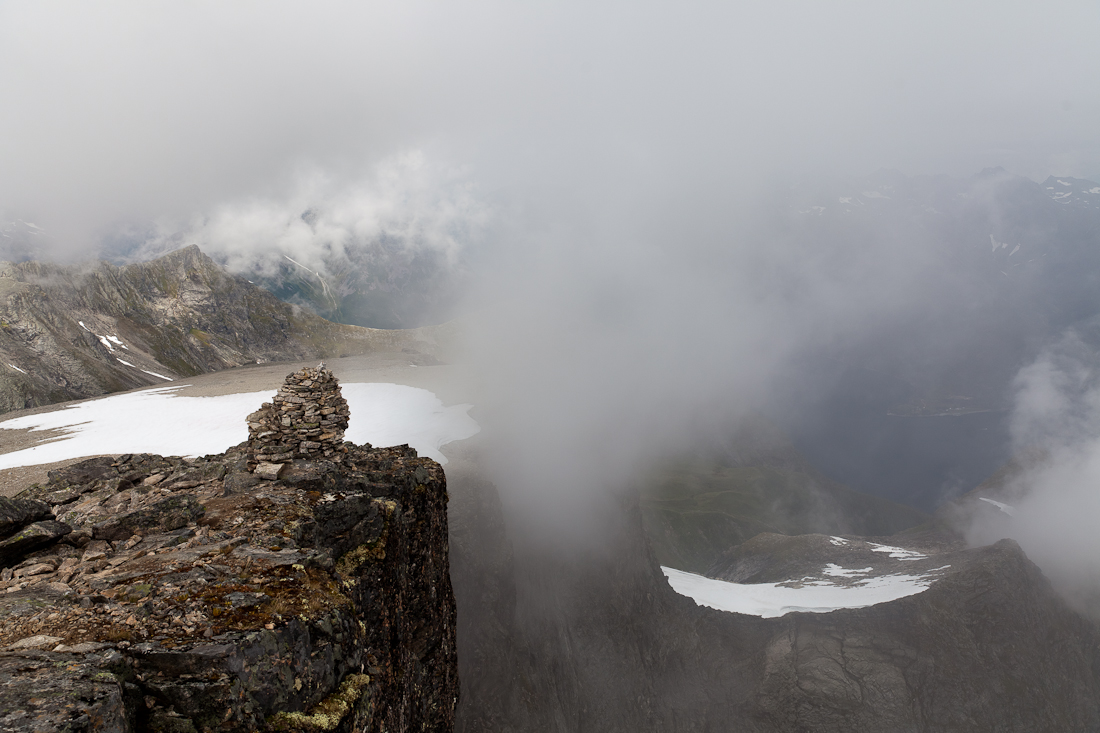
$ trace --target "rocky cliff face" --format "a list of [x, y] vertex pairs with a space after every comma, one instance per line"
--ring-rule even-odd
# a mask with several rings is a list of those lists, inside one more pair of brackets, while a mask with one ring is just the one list
[[102, 394], [141, 386], [166, 384], [169, 380], [249, 363], [299, 360], [357, 354], [381, 349], [413, 352], [411, 357], [432, 360], [439, 329], [384, 331], [332, 323], [281, 301], [243, 278], [231, 276], [193, 245], [150, 262], [118, 267], [102, 262], [90, 267], [61, 267], [34, 262], [0, 263], [0, 412]]
[[[514, 529], [515, 554], [499, 532], [486, 531], [476, 543], [465, 528], [454, 539], [454, 581], [462, 609], [471, 586], [505, 603], [494, 615], [484, 608], [460, 617], [460, 657], [464, 675], [478, 677], [477, 685], [466, 688], [456, 727], [462, 731], [847, 731], [1100, 730], [1100, 635], [1095, 625], [1073, 612], [1011, 540], [972, 550], [943, 535], [910, 535], [907, 541], [939, 575], [926, 591], [885, 603], [824, 613], [798, 612], [767, 618], [710, 609], [672, 591], [646, 546], [636, 502], [626, 498], [617, 517], [608, 515], [605, 543], [587, 548], [550, 550], [528, 546]], [[857, 558], [828, 555], [817, 539], [773, 535], [768, 544], [727, 559], [725, 570], [743, 580], [800, 582], [811, 569], [818, 574], [827, 562], [857, 564]], [[463, 524], [479, 515], [483, 527], [498, 526], [491, 499], [456, 475], [454, 494], [464, 498]], [[856, 550], [833, 546], [842, 555]]]
[[32, 486], [17, 498], [0, 500], [0, 729], [14, 731], [66, 730], [73, 731], [450, 731], [458, 698], [454, 600], [449, 579], [446, 480], [439, 465], [406, 447], [382, 449], [346, 444], [341, 461], [290, 459], [268, 480], [249, 470], [249, 446], [245, 443], [220, 455], [191, 460], [148, 455], [93, 459], [51, 473], [48, 484]]

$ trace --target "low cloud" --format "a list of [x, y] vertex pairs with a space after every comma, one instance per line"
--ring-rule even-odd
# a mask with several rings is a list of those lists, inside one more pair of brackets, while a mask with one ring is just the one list
[[1067, 331], [1017, 376], [1012, 431], [1018, 466], [993, 498], [1009, 505], [1008, 511], [980, 510], [966, 533], [971, 544], [986, 544], [1006, 536], [1015, 539], [1071, 601], [1094, 614], [1100, 614], [1100, 533], [1096, 522], [1100, 514], [1100, 320], [1094, 318]]
[[335, 179], [318, 168], [301, 172], [293, 189], [280, 197], [253, 197], [220, 205], [183, 221], [157, 221], [156, 231], [127, 256], [139, 262], [192, 243], [236, 273], [274, 276], [285, 257], [326, 276], [332, 267], [347, 263], [353, 251], [384, 245], [406, 251], [428, 250], [440, 255], [447, 267], [458, 267], [468, 249], [489, 221], [491, 207], [479, 197], [466, 171], [431, 164], [423, 153], [415, 150], [384, 159], [366, 175], [349, 181]]

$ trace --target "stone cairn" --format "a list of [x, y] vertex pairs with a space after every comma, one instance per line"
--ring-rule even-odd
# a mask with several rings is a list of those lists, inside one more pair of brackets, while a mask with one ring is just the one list
[[295, 459], [341, 461], [346, 452], [343, 437], [349, 422], [349, 409], [343, 397], [336, 376], [321, 363], [318, 367], [301, 369], [287, 376], [271, 403], [264, 403], [259, 410], [248, 416], [250, 464], [286, 464]]

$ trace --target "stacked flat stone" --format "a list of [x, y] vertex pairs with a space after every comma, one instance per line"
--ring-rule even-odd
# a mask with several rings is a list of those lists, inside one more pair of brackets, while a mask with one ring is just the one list
[[255, 462], [281, 464], [297, 459], [315, 460], [322, 458], [339, 462], [345, 453], [344, 434], [349, 422], [349, 409], [343, 397], [336, 376], [322, 365], [318, 367], [302, 369], [287, 376], [271, 403], [264, 403], [259, 410], [248, 416], [250, 458]]

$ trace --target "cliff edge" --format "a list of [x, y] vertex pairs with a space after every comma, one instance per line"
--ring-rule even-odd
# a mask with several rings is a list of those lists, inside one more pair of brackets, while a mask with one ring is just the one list
[[49, 481], [0, 504], [0, 729], [11, 731], [451, 731], [458, 697], [455, 604], [449, 576], [446, 479], [440, 466], [406, 446], [379, 449], [344, 442], [336, 461], [301, 452], [259, 471], [248, 442], [220, 454], [193, 459], [144, 454], [96, 458], [50, 473]]

